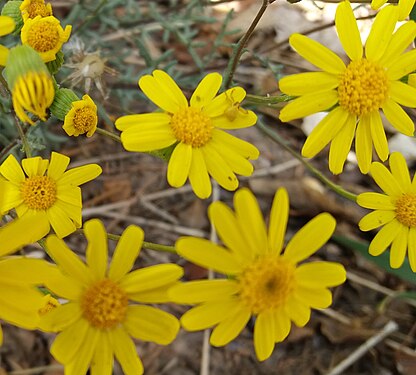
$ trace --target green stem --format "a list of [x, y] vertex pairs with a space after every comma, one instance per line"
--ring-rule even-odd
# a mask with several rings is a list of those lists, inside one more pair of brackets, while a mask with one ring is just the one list
[[256, 27], [266, 10], [268, 5], [275, 0], [263, 0], [262, 5], [253, 21], [246, 32], [237, 44], [233, 51], [233, 53], [230, 60], [224, 75], [226, 79], [224, 86], [225, 90], [226, 89], [230, 88], [235, 71], [242, 54], [246, 46]]
[[320, 180], [328, 187], [341, 196], [354, 202], [356, 202], [357, 195], [347, 191], [340, 186], [334, 183], [326, 177], [317, 169], [313, 166], [290, 147], [286, 140], [282, 139], [276, 132], [272, 130], [259, 120], [257, 123], [257, 127], [259, 128], [268, 136], [274, 141], [280, 145], [302, 163], [313, 174]]
[[[172, 246], [162, 245], [154, 243], [143, 241], [142, 247], [146, 249], [159, 251], [162, 252], [167, 252], [171, 253], [176, 254], [176, 249]], [[112, 234], [108, 233], [107, 235], [110, 240], [118, 241], [119, 240], [121, 236], [119, 235]]]
[[25, 133], [20, 122], [20, 121], [14, 113], [14, 118], [16, 127], [22, 142], [23, 148], [27, 158], [33, 157], [32, 156], [32, 154], [30, 146], [25, 134]]
[[98, 133], [114, 140], [119, 143], [121, 143], [121, 141], [120, 137], [116, 134], [101, 128], [96, 127], [96, 133]]

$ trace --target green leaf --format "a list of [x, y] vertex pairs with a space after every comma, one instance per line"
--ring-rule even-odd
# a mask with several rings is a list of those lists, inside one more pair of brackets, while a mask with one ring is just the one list
[[389, 252], [387, 251], [378, 256], [373, 256], [368, 253], [369, 244], [366, 242], [356, 241], [343, 236], [339, 236], [335, 235], [337, 236], [332, 236], [332, 240], [340, 245], [344, 246], [355, 251], [368, 260], [374, 263], [378, 266], [383, 269], [390, 274], [397, 276], [401, 279], [416, 285], [416, 274], [411, 270], [407, 257], [403, 264], [400, 268], [396, 269], [391, 269], [389, 261]]

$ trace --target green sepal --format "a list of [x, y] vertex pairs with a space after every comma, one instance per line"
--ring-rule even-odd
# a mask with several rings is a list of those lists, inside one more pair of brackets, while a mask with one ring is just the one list
[[1, 15], [3, 16], [7, 16], [11, 17], [14, 21], [15, 25], [15, 28], [12, 34], [16, 35], [20, 34], [21, 28], [22, 28], [24, 23], [23, 20], [20, 9], [20, 5], [24, 2], [22, 1], [8, 1], [4, 6], [1, 11]]
[[65, 88], [61, 88], [56, 91], [55, 94], [54, 100], [52, 104], [49, 108], [53, 116], [57, 118], [62, 121], [64, 121], [65, 117], [72, 107], [72, 102], [80, 100], [76, 94], [72, 90]]
[[62, 66], [64, 62], [64, 55], [62, 51], [59, 51], [56, 55], [56, 59], [52, 61], [46, 63], [46, 65], [49, 71], [52, 75], [54, 75], [59, 71]]
[[20, 45], [10, 49], [8, 58], [6, 64], [5, 73], [6, 77], [10, 90], [13, 90], [15, 82], [18, 78], [27, 74], [31, 72], [36, 72], [40, 73], [44, 72], [50, 75], [48, 70], [40, 55], [32, 48], [26, 45]]
[[157, 157], [167, 162], [168, 162], [175, 147], [176, 147], [177, 143], [174, 144], [163, 149], [146, 152], [149, 154]]

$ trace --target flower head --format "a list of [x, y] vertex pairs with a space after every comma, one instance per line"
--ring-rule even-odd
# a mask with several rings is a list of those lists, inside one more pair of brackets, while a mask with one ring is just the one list
[[357, 198], [357, 203], [363, 207], [375, 210], [362, 218], [359, 223], [359, 226], [362, 231], [368, 231], [377, 228], [382, 227], [370, 244], [369, 249], [369, 253], [374, 256], [378, 256], [382, 253], [390, 246], [390, 266], [393, 268], [399, 268], [403, 263], [407, 252], [411, 269], [416, 273], [416, 176], [411, 180], [408, 168], [405, 159], [401, 153], [395, 152], [391, 154], [389, 159], [390, 171], [382, 164], [378, 162], [372, 163], [370, 170], [372, 177], [379, 187], [383, 190], [384, 194], [373, 192], [362, 193]]
[[72, 26], [68, 25], [63, 29], [58, 19], [52, 16], [45, 17], [37, 16], [31, 20], [31, 18], [27, 19], [21, 31], [21, 39], [23, 45], [28, 45], [40, 54], [44, 62], [52, 61], [56, 59], [56, 54], [60, 51], [63, 44], [68, 41], [71, 32]]
[[97, 127], [98, 120], [97, 111], [97, 107], [94, 102], [89, 95], [83, 95], [82, 100], [74, 101], [72, 103], [72, 107], [66, 115], [64, 121], [63, 128], [68, 135], [73, 136], [77, 136], [86, 133], [87, 137], [91, 137], [94, 133]]
[[37, 16], [44, 17], [52, 16], [52, 7], [50, 3], [45, 3], [45, 0], [25, 0], [20, 4], [20, 9], [22, 17], [25, 22], [29, 19], [33, 19], [37, 17]]
[[328, 115], [319, 123], [308, 137], [302, 149], [302, 156], [313, 157], [331, 142], [329, 154], [329, 169], [335, 174], [341, 173], [355, 135], [355, 147], [359, 167], [362, 173], [368, 173], [371, 164], [373, 147], [381, 160], [386, 161], [389, 151], [385, 133], [380, 116], [380, 108], [389, 122], [399, 131], [412, 137], [414, 130], [414, 123], [400, 106], [416, 107], [416, 89], [399, 79], [416, 69], [416, 50], [403, 53], [416, 36], [416, 25], [413, 21], [405, 23], [394, 32], [398, 17], [398, 6], [387, 6], [380, 11], [375, 19], [365, 45], [365, 56], [356, 21], [349, 2], [344, 0], [337, 7], [335, 22], [340, 41], [351, 61], [347, 66], [337, 55], [317, 42], [299, 34], [291, 35], [290, 45], [303, 57], [322, 70], [322, 72], [303, 73], [285, 77], [280, 82], [280, 88], [284, 93], [299, 97], [284, 107], [280, 114], [281, 121], [288, 121], [322, 111], [329, 110]]
[[245, 96], [245, 90], [238, 86], [216, 96], [223, 78], [217, 73], [208, 74], [198, 85], [189, 102], [171, 77], [163, 71], [155, 70], [152, 75], [143, 76], [139, 81], [139, 86], [149, 99], [161, 108], [163, 112], [123, 116], [116, 121], [116, 127], [122, 131], [121, 138], [125, 150], [143, 152], [157, 150], [176, 145], [168, 163], [167, 180], [172, 187], [182, 187], [188, 178], [196, 195], [202, 199], [210, 196], [212, 189], [209, 175], [225, 189], [234, 191], [238, 186], [238, 180], [234, 173], [246, 176], [251, 175], [253, 167], [249, 161], [257, 158], [259, 153], [254, 146], [225, 132], [220, 129], [235, 129], [249, 127], [256, 123], [256, 115], [251, 111], [245, 110], [239, 106]]
[[45, 121], [47, 116], [46, 110], [53, 102], [55, 93], [54, 82], [47, 68], [38, 53], [28, 46], [21, 45], [13, 48], [10, 51], [6, 66], [6, 75], [9, 86], [12, 93], [13, 107], [18, 117], [23, 121], [34, 125], [34, 121], [27, 115], [26, 111], [38, 116], [41, 120]]
[[[15, 28], [15, 24], [12, 18], [7, 16], [0, 16], [0, 36], [2, 36], [12, 33]], [[9, 49], [2, 45], [0, 45], [0, 66], [5, 66], [8, 57], [9, 51]]]
[[47, 285], [54, 294], [69, 301], [57, 307], [42, 317], [42, 328], [53, 331], [61, 331], [50, 349], [53, 356], [66, 366], [65, 374], [84, 375], [91, 365], [91, 374], [112, 374], [113, 355], [119, 361], [125, 374], [143, 374], [143, 366], [136, 352], [136, 348], [131, 337], [164, 345], [169, 344], [176, 336], [179, 329], [179, 323], [175, 317], [168, 313], [145, 304], [167, 302], [167, 288], [178, 280], [183, 274], [182, 268], [173, 264], [157, 265], [129, 272], [139, 254], [144, 235], [142, 229], [136, 226], [129, 226], [121, 236], [109, 266], [108, 263], [107, 235], [101, 221], [94, 219], [85, 223], [84, 230], [89, 243], [86, 252], [86, 263], [82, 262], [60, 239], [53, 235], [48, 237], [46, 243], [49, 254], [57, 264], [62, 274], [49, 278]]
[[326, 308], [332, 303], [332, 297], [328, 288], [343, 283], [347, 276], [342, 264], [318, 261], [297, 265], [316, 252], [331, 236], [335, 228], [335, 219], [327, 213], [320, 214], [303, 227], [289, 242], [282, 254], [289, 209], [288, 195], [285, 189], [279, 189], [276, 193], [271, 211], [268, 232], [263, 220], [260, 209], [255, 198], [248, 189], [240, 189], [234, 196], [235, 213], [221, 202], [212, 203], [209, 208], [209, 216], [225, 246], [220, 246], [203, 239], [188, 237], [179, 239], [176, 244], [177, 253], [185, 258], [199, 265], [227, 275], [227, 279], [220, 279], [189, 282], [173, 286], [169, 293], [174, 303], [199, 304], [184, 314], [180, 320], [186, 330], [195, 331], [215, 326], [210, 339], [211, 344], [215, 346], [223, 346], [235, 339], [244, 328], [252, 315], [256, 317], [254, 332], [254, 346], [259, 360], [265, 360], [270, 356], [276, 343], [284, 340], [289, 333], [292, 321], [298, 326], [304, 326], [310, 319], [311, 308]]
[[4, 198], [0, 203], [0, 212], [5, 212], [14, 208], [19, 217], [29, 216], [46, 217], [58, 237], [64, 237], [81, 227], [82, 221], [81, 215], [82, 207], [82, 199], [80, 185], [92, 180], [102, 173], [101, 167], [96, 164], [90, 164], [66, 170], [70, 160], [67, 156], [53, 152], [50, 160], [35, 157], [22, 159], [22, 168], [13, 155], [9, 156], [0, 167], [0, 173], [6, 180], [6, 189]]

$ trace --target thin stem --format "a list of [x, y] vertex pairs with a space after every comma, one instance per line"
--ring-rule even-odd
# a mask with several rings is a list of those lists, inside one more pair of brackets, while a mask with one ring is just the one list
[[96, 127], [96, 133], [98, 133], [107, 137], [111, 139], [117, 141], [115, 142], [121, 143], [121, 141], [120, 137], [116, 134], [101, 128]]
[[290, 147], [286, 141], [280, 137], [277, 133], [266, 126], [262, 121], [258, 121], [257, 126], [268, 136], [274, 141], [280, 145], [290, 153], [297, 159], [303, 163], [307, 169], [326, 185], [328, 187], [341, 196], [354, 202], [356, 202], [357, 195], [347, 191], [340, 186], [334, 183], [326, 177], [317, 169], [313, 166]]
[[[171, 253], [176, 254], [176, 252], [175, 247], [166, 245], [162, 245], [154, 243], [143, 241], [142, 247], [146, 249], [158, 251], [163, 252], [167, 252]], [[118, 241], [120, 237], [122, 236], [109, 233], [107, 235], [110, 240]]]
[[16, 115], [14, 114], [13, 118], [14, 117], [16, 128], [18, 132], [22, 142], [23, 148], [27, 158], [33, 157], [32, 156], [32, 154], [30, 146], [25, 134], [25, 133], [20, 122], [20, 121]]
[[226, 80], [224, 86], [225, 90], [226, 89], [230, 88], [235, 71], [242, 54], [246, 46], [256, 27], [266, 10], [268, 5], [275, 0], [263, 0], [262, 5], [247, 31], [246, 32], [237, 44], [238, 45], [234, 48], [232, 56], [226, 70], [225, 74]]

